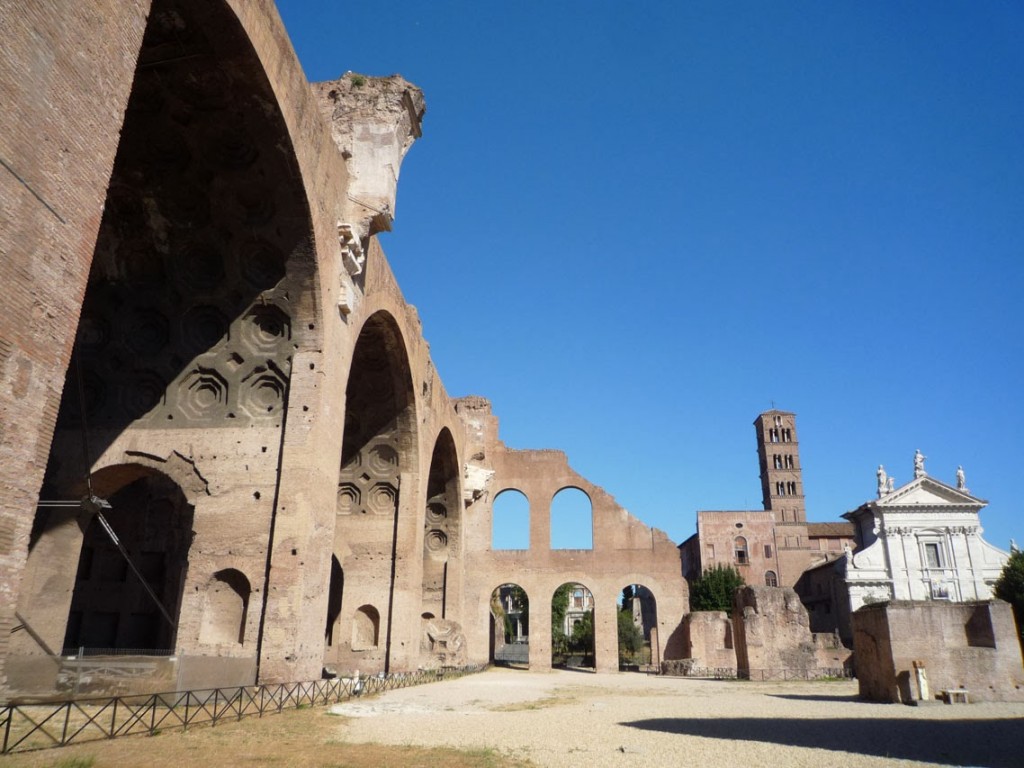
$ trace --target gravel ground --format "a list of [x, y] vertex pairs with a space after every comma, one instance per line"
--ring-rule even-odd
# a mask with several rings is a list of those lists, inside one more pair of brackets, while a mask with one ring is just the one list
[[1024, 768], [1024, 704], [985, 704], [915, 707], [859, 702], [855, 681], [762, 683], [664, 678], [637, 674], [599, 675], [564, 671], [543, 673], [496, 669], [460, 679], [389, 692], [378, 697], [334, 705], [331, 712], [348, 718], [338, 727], [345, 742], [490, 749], [544, 766], [689, 766], [708, 768], [740, 766], [791, 766], [861, 768], [884, 766], [974, 766], [992, 768]]

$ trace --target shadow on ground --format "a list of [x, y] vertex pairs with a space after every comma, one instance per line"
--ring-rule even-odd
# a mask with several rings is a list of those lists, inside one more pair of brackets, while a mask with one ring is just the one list
[[981, 768], [1020, 768], [1024, 763], [1024, 718], [977, 720], [851, 719], [821, 719], [717, 718], [711, 719], [659, 718], [625, 722], [621, 725], [644, 730], [729, 740], [753, 741], [911, 760], [954, 766], [977, 766]]
[[811, 701], [846, 702], [856, 703], [863, 701], [856, 692], [849, 694], [766, 694], [771, 697], [792, 700]]

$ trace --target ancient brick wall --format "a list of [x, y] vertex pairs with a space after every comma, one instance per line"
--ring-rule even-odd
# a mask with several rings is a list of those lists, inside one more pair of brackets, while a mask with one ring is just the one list
[[796, 593], [791, 588], [749, 587], [737, 590], [733, 612], [737, 665], [741, 673], [756, 674], [763, 670], [768, 671], [793, 670], [803, 672], [811, 672], [818, 668], [816, 650], [810, 633], [808, 616]]
[[686, 648], [686, 657], [693, 660], [695, 667], [709, 669], [729, 669], [735, 671], [737, 664], [731, 615], [723, 611], [695, 611], [684, 617], [683, 625]]
[[914, 661], [923, 663], [933, 699], [947, 689], [968, 689], [970, 701], [1024, 701], [1024, 669], [1011, 607], [1002, 601], [962, 604], [943, 602], [899, 602], [866, 605], [853, 613], [854, 649], [860, 696], [875, 701], [905, 703], [918, 698], [914, 677]]
[[[32, 4], [3, 1], [2, 91], [7, 98], [0, 131], [0, 272], [10, 292], [0, 331], [0, 429], [0, 664], [19, 663], [19, 688], [52, 688], [61, 672], [53, 660], [65, 646], [168, 652], [187, 659], [189, 685], [318, 678], [326, 665], [341, 673], [395, 671], [467, 659], [487, 661], [490, 592], [504, 582], [520, 583], [537, 597], [531, 656], [550, 659], [550, 597], [561, 582], [586, 583], [597, 600], [598, 667], [616, 670], [616, 599], [626, 585], [645, 585], [656, 598], [661, 657], [681, 656], [679, 622], [689, 605], [675, 546], [573, 471], [559, 451], [513, 452], [501, 445], [486, 400], [450, 400], [434, 368], [415, 308], [406, 302], [376, 238], [393, 224], [397, 165], [421, 130], [423, 94], [401, 78], [381, 78], [362, 91], [352, 80], [309, 86], [271, 0], [173, 0]], [[554, 492], [571, 486], [585, 492], [593, 504], [593, 549], [551, 551], [547, 513]], [[523, 489], [535, 504], [527, 554], [491, 551], [491, 501], [505, 486]], [[157, 593], [155, 603], [132, 578], [99, 527], [98, 506], [77, 503], [90, 491], [110, 503], [105, 514]], [[67, 505], [36, 508], [38, 498]]]
[[0, 118], [0, 278], [6, 289], [5, 309], [0, 324], [0, 549], [0, 688], [10, 632], [18, 622], [14, 617], [34, 509], [45, 468], [63, 383], [117, 143], [116, 126], [126, 107], [137, 53], [142, 41], [148, 2], [60, 2], [29, 4], [5, 0], [0, 6], [4, 42], [0, 81], [5, 105]]
[[[661, 659], [681, 658], [683, 654], [680, 621], [688, 609], [688, 589], [682, 577], [679, 551], [663, 532], [645, 525], [617, 504], [608, 493], [573, 471], [562, 451], [511, 451], [497, 439], [497, 420], [477, 397], [457, 404], [471, 437], [466, 449], [471, 459], [467, 474], [483, 478], [479, 487], [466, 489], [471, 496], [466, 516], [466, 577], [463, 622], [473, 662], [487, 662], [490, 600], [494, 589], [511, 582], [523, 588], [529, 597], [530, 669], [548, 669], [551, 663], [551, 600], [556, 589], [565, 582], [585, 585], [594, 595], [595, 650], [597, 671], [618, 670], [616, 602], [625, 587], [635, 584], [647, 587], [656, 599], [658, 637], [662, 638]], [[589, 497], [592, 509], [592, 549], [551, 549], [551, 501], [564, 488], [580, 489]], [[492, 548], [493, 500], [500, 492], [513, 489], [523, 493], [530, 502], [528, 550], [500, 550]]]

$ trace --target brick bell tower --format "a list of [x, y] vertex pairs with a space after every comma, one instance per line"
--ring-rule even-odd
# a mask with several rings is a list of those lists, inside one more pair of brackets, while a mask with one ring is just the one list
[[806, 554], [809, 546], [804, 492], [795, 413], [772, 409], [759, 415], [754, 423], [757, 436], [760, 474], [764, 509], [773, 513], [775, 521], [775, 535], [781, 573], [779, 577], [781, 585], [792, 586], [806, 566]]

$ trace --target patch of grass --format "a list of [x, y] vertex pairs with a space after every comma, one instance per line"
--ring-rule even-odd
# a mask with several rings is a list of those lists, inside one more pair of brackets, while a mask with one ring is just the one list
[[572, 703], [576, 700], [573, 696], [558, 695], [555, 695], [529, 701], [518, 702], [492, 707], [489, 711], [503, 712], [526, 711], [539, 710], [549, 708], [555, 706]]
[[92, 768], [95, 762], [95, 758], [91, 756], [74, 756], [62, 759], [52, 764], [51, 768]]
[[462, 750], [450, 748], [429, 748], [410, 746], [388, 746], [372, 744], [352, 745], [350, 755], [346, 755], [341, 761], [326, 763], [320, 768], [408, 768], [436, 768], [440, 765], [446, 768], [532, 768], [533, 763], [506, 755], [492, 748]]
[[366, 85], [367, 80], [364, 76], [353, 74], [350, 78], [351, 85], [356, 88], [360, 88]]
[[59, 748], [59, 752], [45, 750], [7, 755], [0, 759], [0, 768], [10, 768], [179, 768], [190, 765], [287, 766], [291, 768], [478, 768], [533, 768], [531, 763], [493, 749], [470, 750], [348, 742], [338, 729], [345, 726], [323, 708], [311, 708], [303, 711], [290, 710], [262, 718], [249, 718], [188, 730], [165, 729], [161, 738], [156, 740], [139, 735]]

